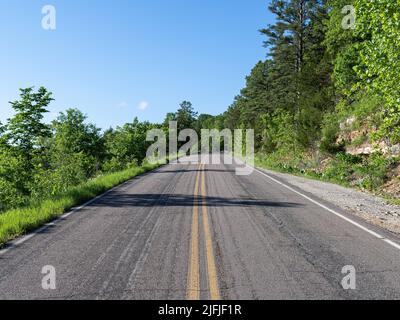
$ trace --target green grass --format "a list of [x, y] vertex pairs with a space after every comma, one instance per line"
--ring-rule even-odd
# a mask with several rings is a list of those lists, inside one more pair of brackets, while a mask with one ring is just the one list
[[[388, 203], [393, 204], [400, 205], [400, 200], [391, 195], [382, 192], [381, 188], [387, 180], [387, 175], [391, 167], [399, 162], [399, 159], [387, 159], [379, 154], [374, 154], [365, 159], [347, 154], [337, 154], [322, 171], [316, 173], [317, 165], [308, 159], [309, 168], [300, 168], [299, 167], [300, 160], [288, 157], [284, 158], [279, 154], [266, 156], [259, 153], [255, 160], [256, 166], [267, 169], [283, 173], [288, 173], [296, 176], [300, 176], [316, 180], [337, 184], [345, 187], [368, 191], [385, 199]], [[307, 160], [302, 159], [303, 167]]]
[[263, 159], [256, 158], [255, 163], [256, 167], [270, 170], [282, 173], [290, 174], [295, 176], [304, 177], [311, 179], [320, 181], [333, 183], [341, 185], [345, 187], [350, 187], [350, 184], [345, 182], [346, 181], [335, 180], [328, 178], [321, 173], [316, 172], [311, 170], [301, 169], [296, 166], [297, 165], [286, 163], [283, 161], [279, 162], [274, 159]]
[[54, 196], [39, 203], [23, 208], [10, 210], [0, 214], [0, 247], [9, 241], [30, 231], [40, 227], [60, 216], [74, 207], [82, 204], [116, 186], [135, 177], [152, 170], [159, 166], [146, 164], [141, 167], [135, 167], [119, 172], [104, 175], [88, 181], [80, 185], [76, 186], [61, 194]]
[[396, 205], [400, 205], [400, 199], [396, 198], [391, 195], [385, 194], [383, 194], [382, 197], [390, 204]]

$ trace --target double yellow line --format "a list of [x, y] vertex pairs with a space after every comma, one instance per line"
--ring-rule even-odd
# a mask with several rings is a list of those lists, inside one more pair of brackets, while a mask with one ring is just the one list
[[[187, 294], [187, 300], [200, 300], [200, 254], [199, 205], [202, 207], [202, 220], [204, 236], [204, 243], [206, 262], [206, 271], [209, 296], [211, 300], [220, 300], [221, 298], [219, 290], [217, 273], [213, 249], [208, 212], [206, 204], [206, 189], [204, 164], [200, 164], [197, 172], [194, 193], [194, 199], [192, 217], [191, 238], [188, 275]], [[198, 203], [201, 198], [201, 204]], [[199, 190], [201, 190], [201, 194], [199, 194]]]

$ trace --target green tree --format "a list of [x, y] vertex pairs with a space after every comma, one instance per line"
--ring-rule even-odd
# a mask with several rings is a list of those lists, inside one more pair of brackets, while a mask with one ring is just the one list
[[195, 124], [198, 114], [194, 109], [191, 102], [187, 101], [183, 101], [180, 105], [180, 107], [176, 113], [175, 115], [175, 119], [178, 123], [178, 131], [180, 131], [186, 129], [195, 129]]
[[[3, 133], [1, 138], [2, 149], [7, 146], [6, 150], [1, 155], [3, 161], [9, 161], [10, 165], [5, 168], [9, 168], [2, 172], [3, 178], [3, 182], [7, 181], [11, 189], [24, 196], [29, 196], [30, 192], [30, 186], [33, 178], [36, 159], [40, 156], [43, 151], [41, 142], [50, 136], [51, 132], [48, 125], [43, 122], [44, 114], [48, 112], [47, 107], [53, 99], [51, 92], [48, 92], [44, 87], [40, 87], [36, 93], [32, 88], [20, 89], [20, 100], [15, 101], [10, 103], [16, 113], [1, 130]], [[14, 173], [18, 169], [18, 178]], [[11, 199], [9, 203], [14, 203]]]
[[400, 61], [399, 57], [400, 47], [400, 0], [380, 1], [354, 0], [357, 14], [356, 35], [364, 40], [359, 46], [359, 51], [361, 63], [355, 68], [360, 79], [356, 88], [366, 88], [371, 93], [383, 97], [385, 101], [385, 107], [381, 111], [383, 123], [379, 131], [378, 137], [382, 138], [387, 137], [392, 143], [396, 143], [400, 142], [400, 89], [399, 85], [400, 79]]
[[104, 165], [104, 169], [107, 171], [114, 171], [123, 169], [130, 166], [134, 166], [141, 163], [146, 156], [147, 150], [151, 143], [146, 141], [146, 138], [148, 130], [162, 126], [156, 126], [148, 122], [140, 122], [136, 117], [132, 123], [128, 123], [121, 127], [118, 127], [114, 130], [109, 130], [105, 133], [104, 138], [107, 157], [107, 161]]
[[[354, 69], [360, 62], [360, 58], [358, 52], [358, 47], [362, 39], [356, 36], [354, 28], [343, 29], [343, 21], [350, 12], [346, 11], [343, 14], [343, 9], [354, 4], [354, 0], [330, 0], [328, 3], [330, 8], [329, 15], [325, 22], [326, 30], [324, 44], [326, 47], [326, 53], [333, 66], [333, 71], [332, 76], [336, 87], [340, 96], [348, 97], [353, 94], [353, 87], [357, 80], [357, 75]], [[357, 19], [353, 22], [356, 23]]]
[[43, 123], [44, 114], [48, 112], [47, 107], [53, 99], [52, 97], [52, 93], [47, 91], [44, 87], [40, 87], [38, 91], [34, 92], [32, 86], [31, 88], [21, 89], [20, 100], [9, 102], [16, 113], [13, 118], [10, 119], [6, 127], [6, 134], [8, 142], [15, 149], [25, 158], [26, 162], [27, 168], [31, 167], [32, 163], [31, 162], [35, 152], [39, 146], [39, 142], [41, 138], [50, 136], [50, 131], [49, 126]]
[[77, 109], [69, 109], [64, 112], [62, 112], [52, 124], [53, 134], [53, 151], [59, 155], [62, 161], [62, 156], [75, 153], [82, 153], [91, 160], [92, 164], [91, 166], [92, 170], [99, 168], [101, 160], [104, 155], [103, 148], [103, 141], [100, 133], [100, 129], [91, 123], [86, 123], [87, 116]]
[[321, 58], [321, 38], [323, 34], [322, 20], [326, 14], [325, 2], [316, 0], [273, 0], [269, 7], [270, 11], [276, 16], [276, 23], [260, 31], [268, 37], [265, 46], [270, 49], [270, 55], [273, 60], [270, 72], [273, 79], [273, 85], [271, 88], [276, 101], [277, 107], [292, 110], [298, 110], [298, 101], [302, 93], [299, 86], [301, 83], [300, 75], [304, 71], [304, 67], [313, 59], [315, 63], [319, 63]]
[[201, 133], [201, 129], [214, 129], [215, 127], [215, 117], [211, 115], [207, 114], [200, 114], [197, 119], [195, 127], [196, 131], [198, 134]]
[[6, 126], [4, 125], [0, 122], [0, 150], [6, 147], [7, 145], [7, 139], [5, 134], [6, 130]]
[[83, 182], [89, 178], [94, 176], [99, 170], [104, 152], [100, 130], [94, 124], [86, 123], [87, 118], [82, 112], [77, 109], [68, 109], [64, 112], [61, 112], [51, 125], [52, 134], [51, 138], [42, 141], [43, 148], [41, 153], [36, 158], [32, 182], [30, 185], [31, 198], [40, 199], [45, 195], [53, 195], [65, 191], [70, 187]]
[[168, 112], [166, 116], [164, 121], [163, 122], [163, 127], [167, 129], [169, 128], [169, 123], [172, 121], [176, 121], [176, 114], [172, 112]]
[[0, 151], [0, 212], [10, 208], [17, 207], [27, 202], [27, 195], [25, 191], [26, 184], [24, 170], [25, 165], [24, 160], [21, 155], [17, 155], [6, 148], [1, 148]]

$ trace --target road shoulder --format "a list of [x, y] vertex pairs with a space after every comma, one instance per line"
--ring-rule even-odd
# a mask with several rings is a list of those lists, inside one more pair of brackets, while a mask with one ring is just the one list
[[334, 184], [292, 175], [269, 170], [257, 167], [258, 170], [274, 176], [282, 181], [332, 204], [372, 224], [383, 228], [393, 233], [400, 234], [400, 206], [388, 203], [383, 199], [368, 193]]

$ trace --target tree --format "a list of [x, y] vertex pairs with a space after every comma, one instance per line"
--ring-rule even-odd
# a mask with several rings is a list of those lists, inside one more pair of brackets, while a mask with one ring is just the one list
[[52, 127], [54, 135], [54, 144], [59, 153], [77, 153], [81, 152], [93, 158], [98, 162], [101, 160], [102, 155], [102, 140], [100, 132], [100, 129], [91, 123], [86, 123], [87, 116], [77, 109], [67, 109], [65, 113], [61, 112], [57, 119], [52, 123]]
[[128, 123], [121, 127], [118, 127], [114, 130], [108, 130], [104, 135], [106, 154], [106, 162], [103, 168], [107, 171], [115, 171], [139, 164], [143, 161], [146, 156], [146, 152], [151, 143], [146, 141], [146, 138], [148, 130], [159, 127], [148, 122], [140, 122], [136, 117], [132, 123]]
[[33, 154], [38, 146], [39, 139], [50, 135], [50, 127], [42, 122], [44, 114], [48, 112], [47, 107], [53, 99], [52, 97], [52, 93], [47, 91], [43, 86], [35, 93], [32, 88], [20, 89], [21, 94], [20, 95], [21, 99], [10, 103], [16, 113], [14, 117], [10, 119], [6, 127], [6, 133], [9, 144], [14, 147], [17, 151], [23, 155], [27, 162], [27, 167], [30, 167]]
[[204, 129], [214, 129], [215, 127], [215, 117], [211, 115], [207, 114], [200, 114], [197, 119], [195, 127], [198, 134], [201, 134], [201, 130]]
[[400, 89], [399, 85], [400, 79], [400, 61], [399, 57], [400, 47], [400, 0], [380, 1], [355, 0], [357, 16], [356, 35], [364, 40], [358, 47], [361, 62], [356, 68], [357, 74], [360, 80], [358, 81], [357, 88], [366, 88], [370, 93], [383, 97], [385, 101], [385, 108], [381, 110], [383, 121], [378, 137], [383, 138], [387, 136], [392, 143], [400, 143]]
[[169, 123], [172, 121], [176, 121], [176, 114], [171, 112], [167, 113], [167, 114], [163, 123], [163, 127], [167, 129], [169, 128]]
[[16, 155], [6, 148], [0, 148], [0, 212], [15, 207], [19, 206], [25, 203], [27, 199], [26, 194], [26, 177], [24, 169], [24, 160], [21, 155]]
[[0, 150], [6, 147], [7, 143], [7, 139], [5, 135], [6, 130], [6, 126], [4, 126], [0, 121]]
[[[57, 119], [52, 122], [53, 137], [51, 147], [51, 155], [53, 164], [56, 168], [60, 169], [64, 167], [69, 166], [71, 161], [85, 173], [80, 176], [89, 177], [100, 168], [100, 164], [104, 155], [103, 141], [100, 133], [100, 129], [91, 123], [86, 123], [87, 116], [77, 109], [68, 109], [64, 112], [61, 112]], [[77, 162], [78, 158], [82, 161]], [[82, 156], [77, 156], [79, 154]]]
[[180, 107], [176, 113], [175, 118], [175, 119], [178, 123], [178, 131], [180, 131], [186, 129], [195, 129], [195, 124], [198, 114], [199, 113], [195, 112], [191, 102], [187, 101], [183, 101], [180, 105]]
[[[16, 113], [11, 119], [9, 119], [7, 124], [1, 128], [0, 143], [2, 151], [1, 156], [3, 161], [9, 163], [2, 175], [3, 182], [7, 181], [11, 189], [6, 190], [15, 190], [17, 199], [21, 196], [29, 196], [30, 192], [30, 185], [32, 182], [36, 158], [43, 152], [41, 144], [42, 140], [48, 138], [51, 134], [49, 126], [42, 121], [45, 113], [48, 112], [47, 107], [53, 99], [52, 93], [47, 91], [44, 87], [40, 87], [37, 92], [34, 92], [32, 88], [20, 89], [20, 100], [15, 101], [10, 103]], [[9, 200], [9, 204], [14, 204], [14, 201]], [[17, 175], [11, 173], [18, 171]]]
[[279, 107], [288, 108], [294, 110], [298, 110], [297, 102], [302, 93], [299, 88], [300, 80], [300, 76], [303, 71], [305, 66], [311, 59], [315, 60], [315, 56], [318, 51], [317, 60], [320, 60], [321, 52], [321, 43], [320, 39], [323, 34], [322, 23], [323, 18], [326, 13], [324, 1], [314, 0], [273, 0], [269, 7], [270, 11], [276, 15], [277, 22], [269, 27], [260, 31], [268, 37], [265, 46], [270, 49], [270, 55], [273, 60], [271, 75], [275, 84], [274, 95], [278, 97], [280, 103]]
[[326, 47], [326, 53], [333, 67], [332, 77], [339, 96], [340, 97], [350, 98], [354, 94], [353, 87], [357, 81], [358, 77], [354, 69], [360, 62], [360, 58], [358, 52], [358, 46], [362, 39], [356, 36], [356, 34], [353, 28], [343, 29], [343, 19], [346, 19], [346, 15], [342, 12], [344, 8], [354, 5], [354, 0], [330, 0], [328, 3], [330, 8], [329, 15], [325, 23], [325, 39], [323, 43]]

